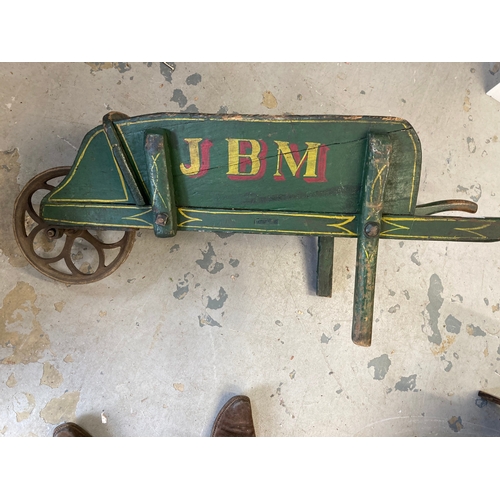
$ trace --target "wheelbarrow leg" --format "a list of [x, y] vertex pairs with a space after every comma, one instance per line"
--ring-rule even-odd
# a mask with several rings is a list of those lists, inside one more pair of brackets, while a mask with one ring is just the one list
[[358, 229], [358, 236], [354, 298], [354, 311], [353, 316], [352, 339], [355, 344], [365, 346], [371, 346], [376, 269], [378, 246], [382, 217], [384, 192], [390, 163], [390, 156], [392, 149], [391, 141], [388, 135], [370, 134], [368, 140], [367, 163], [365, 169], [364, 193], [362, 192], [360, 225]]
[[317, 295], [324, 297], [332, 297], [333, 266], [334, 244], [334, 237], [324, 236], [318, 236], [318, 250], [317, 273]]

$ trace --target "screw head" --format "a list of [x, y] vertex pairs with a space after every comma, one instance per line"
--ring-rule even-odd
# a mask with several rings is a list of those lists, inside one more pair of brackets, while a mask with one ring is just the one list
[[378, 236], [380, 232], [380, 225], [376, 222], [369, 222], [365, 225], [364, 230], [364, 232], [366, 236], [371, 238], [374, 237]]
[[155, 224], [161, 226], [165, 226], [168, 222], [169, 218], [167, 214], [165, 213], [159, 213], [158, 215], [157, 213], [155, 220]]

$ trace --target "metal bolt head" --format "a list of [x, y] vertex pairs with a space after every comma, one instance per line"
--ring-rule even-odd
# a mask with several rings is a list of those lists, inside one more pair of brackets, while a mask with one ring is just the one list
[[380, 225], [376, 222], [369, 222], [365, 225], [364, 230], [364, 232], [366, 236], [371, 238], [374, 237], [378, 236], [380, 232]]
[[161, 226], [165, 226], [168, 222], [169, 218], [167, 214], [165, 213], [159, 213], [158, 215], [157, 213], [155, 220], [155, 224]]
[[52, 228], [50, 228], [46, 230], [46, 234], [48, 238], [54, 238], [56, 235], [56, 229]]

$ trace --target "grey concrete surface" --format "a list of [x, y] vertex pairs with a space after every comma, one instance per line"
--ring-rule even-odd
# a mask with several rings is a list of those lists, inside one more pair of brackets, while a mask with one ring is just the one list
[[[500, 244], [382, 241], [380, 246], [375, 307], [374, 339], [371, 348], [360, 348], [350, 341], [356, 241], [336, 239], [333, 298], [316, 297], [314, 289], [317, 243], [315, 238], [204, 233], [179, 233], [173, 240], [157, 240], [152, 232], [141, 231], [128, 260], [112, 276], [92, 285], [69, 286], [49, 280], [27, 264], [16, 248], [11, 222], [14, 201], [21, 188], [36, 174], [54, 166], [71, 165], [83, 136], [111, 109], [133, 116], [162, 111], [217, 113], [390, 115], [404, 118], [414, 126], [422, 142], [423, 164], [418, 203], [458, 197], [479, 202], [478, 216], [500, 216], [500, 103], [486, 95], [499, 69], [490, 63], [378, 63], [262, 64], [176, 63], [173, 72], [160, 63], [0, 63], [0, 251], [0, 436], [50, 436], [56, 424], [66, 420], [76, 421], [95, 436], [208, 436], [217, 411], [231, 395], [243, 393], [251, 397], [258, 436], [500, 436], [500, 407], [477, 398], [477, 391], [500, 388], [500, 264]], [[221, 271], [212, 274], [197, 263], [210, 247]]]

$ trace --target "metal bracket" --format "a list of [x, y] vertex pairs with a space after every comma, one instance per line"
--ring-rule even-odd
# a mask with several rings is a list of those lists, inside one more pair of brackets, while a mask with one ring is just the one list
[[154, 229], [156, 237], [171, 237], [175, 235], [177, 231], [177, 211], [173, 188], [173, 175], [169, 149], [165, 131], [161, 129], [156, 130], [148, 130], [146, 133], [145, 143], [146, 161], [148, 169], [151, 195], [151, 202], [154, 218]]
[[354, 343], [363, 346], [371, 346], [374, 299], [377, 257], [382, 218], [384, 192], [388, 175], [392, 145], [389, 135], [375, 134], [369, 134], [368, 139], [367, 158], [365, 170], [365, 179], [361, 202], [361, 213], [359, 221], [354, 298], [354, 307], [352, 333], [352, 339]]

